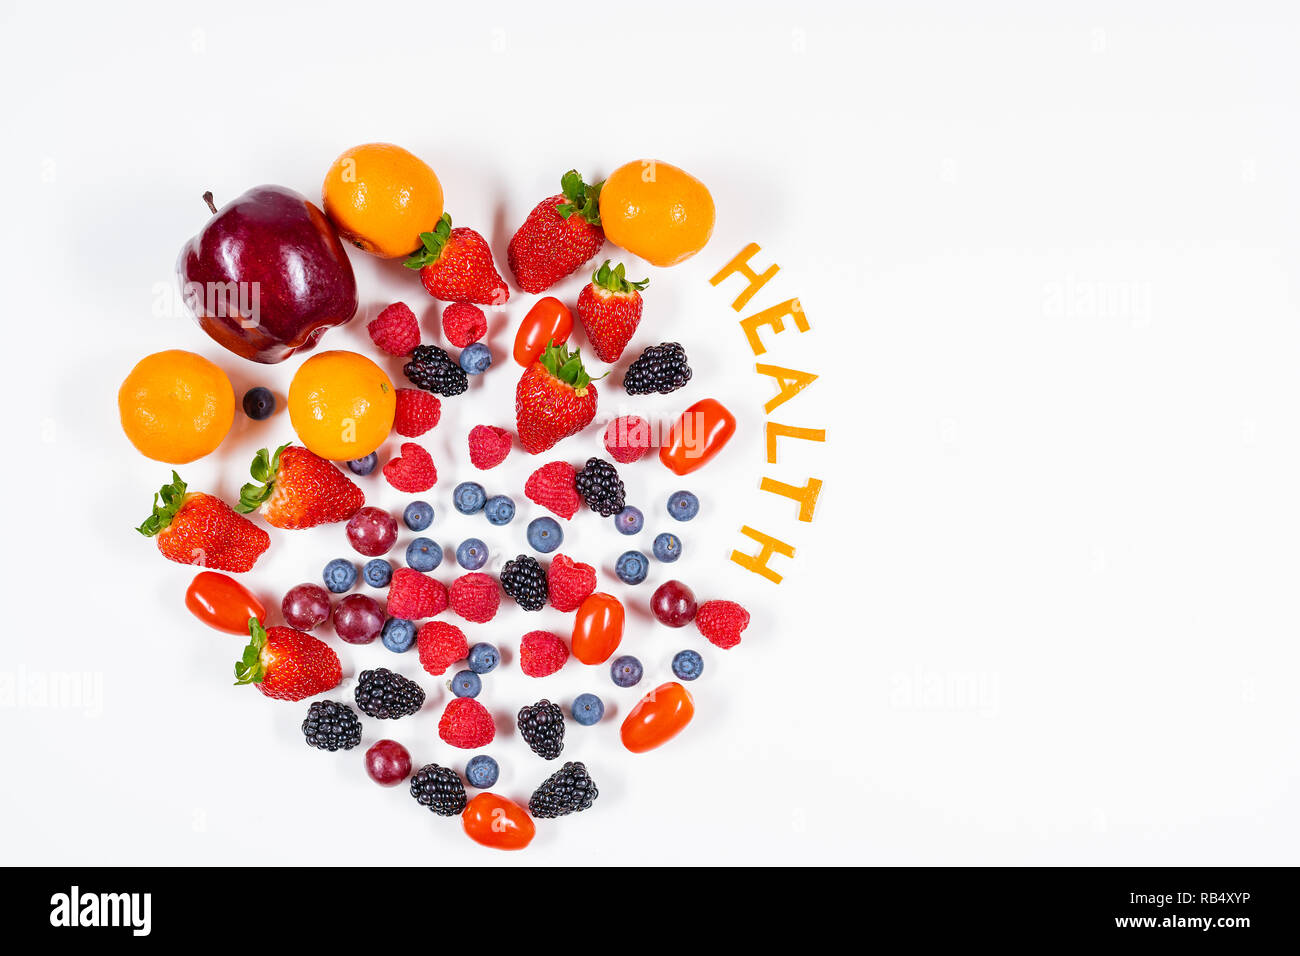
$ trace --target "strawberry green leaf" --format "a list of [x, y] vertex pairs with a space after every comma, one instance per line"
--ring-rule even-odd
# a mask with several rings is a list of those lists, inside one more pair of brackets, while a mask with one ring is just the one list
[[449, 214], [444, 213], [432, 232], [425, 232], [420, 234], [422, 248], [414, 253], [403, 263], [405, 267], [417, 270], [437, 262], [450, 237], [452, 226], [452, 220]]
[[255, 617], [250, 617], [248, 624], [250, 636], [250, 642], [244, 650], [240, 660], [235, 665], [236, 685], [261, 683], [265, 677], [265, 668], [261, 662], [261, 652], [265, 647], [268, 635], [266, 631]]
[[556, 212], [566, 220], [576, 214], [589, 224], [599, 226], [601, 222], [599, 210], [599, 197], [604, 181], [593, 186], [588, 186], [576, 170], [570, 170], [562, 176], [561, 183], [563, 195], [567, 201], [556, 206]]
[[611, 269], [609, 259], [602, 266], [594, 272], [591, 280], [593, 285], [613, 293], [627, 295], [635, 291], [645, 290], [649, 283], [649, 279], [634, 281], [626, 279], [624, 265], [620, 263]]
[[171, 483], [164, 485], [154, 497], [152, 512], [136, 530], [146, 537], [154, 537], [170, 524], [183, 503], [186, 496], [187, 485], [180, 477], [177, 472], [173, 470]]
[[255, 510], [272, 495], [279, 470], [282, 453], [289, 444], [284, 444], [277, 449], [273, 457], [267, 448], [259, 449], [250, 466], [250, 474], [256, 481], [245, 484], [241, 487], [239, 502], [234, 506], [234, 510], [242, 514], [248, 514]]

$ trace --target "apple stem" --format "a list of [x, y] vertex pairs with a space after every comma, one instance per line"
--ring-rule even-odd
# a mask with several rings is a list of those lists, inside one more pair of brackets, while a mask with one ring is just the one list
[[218, 210], [214, 203], [213, 194], [211, 191], [207, 191], [201, 196], [206, 203], [211, 211], [215, 215], [218, 211]]

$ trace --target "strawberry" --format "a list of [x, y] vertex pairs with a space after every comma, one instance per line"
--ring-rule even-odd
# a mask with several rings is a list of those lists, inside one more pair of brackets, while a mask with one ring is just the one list
[[420, 233], [420, 237], [424, 247], [404, 262], [405, 267], [418, 270], [423, 285], [431, 297], [444, 301], [467, 302], [488, 305], [502, 305], [509, 299], [509, 289], [495, 269], [488, 244], [479, 232], [465, 227], [452, 228], [450, 215], [444, 214], [433, 232]]
[[611, 270], [609, 259], [594, 273], [590, 283], [582, 289], [577, 302], [578, 317], [597, 357], [604, 363], [617, 362], [640, 323], [643, 303], [640, 292], [647, 287], [649, 279], [632, 282], [626, 278], [624, 265], [620, 263]]
[[331, 463], [302, 447], [282, 444], [272, 456], [267, 448], [260, 449], [249, 468], [254, 482], [243, 485], [236, 511], [246, 514], [258, 509], [267, 523], [281, 529], [302, 529], [349, 519], [365, 504], [363, 491]]
[[265, 696], [279, 700], [296, 701], [331, 690], [341, 682], [341, 665], [337, 655], [326, 643], [308, 634], [283, 625], [265, 629], [254, 617], [249, 620], [250, 641], [241, 658], [235, 665], [236, 685], [253, 684]]
[[570, 170], [561, 178], [562, 193], [545, 199], [534, 208], [508, 245], [508, 263], [520, 288], [529, 293], [539, 293], [576, 271], [596, 255], [605, 241], [599, 213], [599, 197], [602, 184], [587, 186], [575, 170]]
[[549, 344], [539, 359], [525, 370], [516, 388], [516, 430], [523, 448], [531, 454], [537, 454], [554, 446], [558, 441], [577, 433], [591, 423], [595, 416], [598, 391], [583, 367], [578, 351], [570, 352], [565, 344]]
[[185, 483], [174, 470], [171, 483], [163, 486], [155, 496], [152, 514], [135, 530], [147, 537], [154, 537], [159, 551], [168, 559], [179, 563], [238, 573], [250, 570], [269, 546], [270, 540], [267, 532], [236, 512], [220, 499], [204, 493], [188, 493]]

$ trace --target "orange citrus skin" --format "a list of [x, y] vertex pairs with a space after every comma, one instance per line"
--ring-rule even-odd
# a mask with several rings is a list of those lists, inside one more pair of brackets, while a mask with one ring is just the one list
[[702, 182], [676, 166], [658, 160], [637, 160], [619, 167], [605, 180], [599, 199], [601, 221], [606, 236], [611, 242], [657, 266], [670, 266], [681, 262], [703, 249], [711, 236], [715, 221], [715, 207], [711, 195]]
[[404, 257], [421, 247], [419, 234], [434, 229], [442, 215], [444, 199], [441, 185], [435, 173], [425, 162], [401, 147], [385, 143], [371, 143], [349, 149], [336, 159], [327, 172], [322, 189], [322, 203], [325, 212], [343, 238], [369, 253], [385, 258]]
[[370, 359], [353, 352], [335, 350], [316, 354], [303, 363], [295, 374], [288, 391], [287, 403], [292, 426], [305, 447], [322, 458], [335, 461], [346, 461], [364, 457], [378, 449], [392, 429], [396, 403], [396, 390], [386, 373]]
[[202, 356], [183, 350], [168, 350], [146, 356], [130, 372], [119, 389], [118, 400], [122, 429], [135, 448], [150, 459], [171, 464], [184, 464], [205, 456], [217, 448], [231, 428], [235, 409], [234, 392], [229, 378], [221, 368]]

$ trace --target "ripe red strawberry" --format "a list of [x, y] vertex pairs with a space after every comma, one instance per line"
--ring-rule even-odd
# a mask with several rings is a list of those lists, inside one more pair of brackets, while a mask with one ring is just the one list
[[597, 403], [597, 389], [582, 364], [580, 354], [561, 343], [548, 345], [539, 359], [525, 370], [516, 388], [516, 430], [523, 448], [531, 454], [537, 454], [552, 447], [559, 441], [577, 433], [591, 423], [595, 416]]
[[610, 456], [620, 463], [631, 463], [639, 460], [648, 452], [652, 445], [650, 422], [637, 416], [623, 416], [610, 422], [603, 435], [603, 443]]
[[376, 347], [392, 355], [402, 357], [409, 355], [420, 342], [420, 334], [417, 317], [405, 303], [397, 302], [388, 306], [367, 324], [367, 330]]
[[577, 302], [578, 317], [597, 357], [603, 362], [612, 364], [618, 360], [638, 327], [642, 314], [643, 301], [640, 293], [647, 287], [649, 279], [632, 282], [625, 277], [624, 265], [620, 263], [611, 270], [609, 259], [594, 273], [590, 283], [582, 289]]
[[567, 612], [576, 610], [583, 601], [594, 592], [596, 585], [596, 576], [594, 566], [576, 562], [561, 553], [557, 553], [550, 563], [548, 569], [548, 587], [550, 604], [558, 611]]
[[413, 442], [407, 442], [400, 446], [401, 456], [391, 459], [383, 468], [383, 473], [390, 485], [399, 491], [407, 493], [422, 493], [429, 490], [437, 481], [437, 472], [430, 453], [420, 445]]
[[740, 643], [743, 630], [749, 625], [750, 614], [738, 603], [722, 600], [711, 600], [699, 605], [695, 618], [695, 622], [702, 635], [718, 648], [728, 649]]
[[521, 669], [525, 675], [537, 678], [548, 676], [557, 672], [564, 666], [569, 656], [569, 651], [562, 638], [551, 632], [537, 630], [525, 634], [521, 640], [519, 657]]
[[499, 608], [501, 599], [499, 585], [495, 578], [482, 572], [470, 572], [459, 577], [452, 584], [449, 590], [449, 600], [452, 611], [466, 620], [475, 623], [486, 623], [492, 620]]
[[440, 621], [431, 621], [420, 628], [417, 634], [417, 647], [420, 663], [429, 674], [439, 677], [453, 664], [467, 657], [469, 648], [465, 633], [454, 625]]
[[331, 690], [341, 682], [341, 666], [337, 654], [322, 641], [306, 633], [284, 626], [277, 626], [266, 629], [253, 617], [249, 622], [250, 641], [235, 667], [236, 685], [253, 684], [265, 696], [279, 700], [296, 701]]
[[158, 549], [167, 559], [180, 563], [236, 573], [250, 570], [269, 546], [270, 538], [266, 531], [236, 512], [220, 499], [204, 493], [188, 493], [185, 483], [174, 470], [171, 483], [163, 486], [155, 496], [152, 512], [136, 530], [143, 535], [155, 538]]
[[512, 445], [512, 436], [509, 431], [495, 426], [479, 425], [469, 431], [468, 440], [470, 460], [475, 467], [482, 470], [490, 469], [501, 463], [508, 455]]
[[448, 605], [447, 590], [442, 583], [410, 568], [399, 568], [393, 572], [388, 592], [387, 611], [390, 616], [414, 621], [431, 617], [445, 610]]
[[243, 485], [236, 511], [246, 515], [258, 509], [268, 524], [281, 529], [296, 530], [350, 519], [365, 503], [363, 491], [330, 462], [299, 446], [281, 445], [272, 456], [267, 447], [258, 451], [249, 469], [254, 481]]
[[539, 293], [579, 269], [598, 253], [604, 241], [599, 212], [599, 197], [602, 184], [589, 187], [575, 170], [570, 170], [561, 178], [562, 193], [545, 199], [534, 208], [508, 245], [508, 263], [520, 288], [529, 293]]
[[420, 234], [423, 247], [404, 262], [405, 267], [419, 270], [420, 279], [426, 290], [433, 298], [445, 301], [474, 303], [500, 306], [509, 300], [509, 289], [495, 269], [488, 244], [479, 232], [465, 227], [452, 228], [450, 215], [444, 214], [433, 231]]
[[451, 345], [462, 349], [479, 340], [486, 334], [487, 328], [486, 319], [482, 310], [474, 305], [464, 302], [455, 302], [445, 307], [441, 318], [444, 336]]
[[437, 425], [440, 419], [441, 403], [437, 396], [423, 390], [414, 388], [397, 388], [396, 393], [396, 404], [394, 420], [394, 430], [399, 436], [412, 438], [421, 436]]
[[448, 745], [462, 749], [479, 749], [491, 743], [495, 736], [495, 726], [490, 712], [476, 698], [458, 697], [449, 702], [439, 722], [439, 736]]
[[525, 494], [529, 499], [565, 519], [571, 519], [582, 503], [582, 499], [576, 489], [576, 470], [566, 462], [556, 461], [549, 463], [534, 471], [527, 480], [525, 486]]

